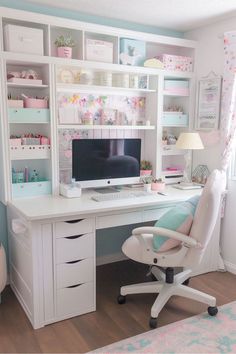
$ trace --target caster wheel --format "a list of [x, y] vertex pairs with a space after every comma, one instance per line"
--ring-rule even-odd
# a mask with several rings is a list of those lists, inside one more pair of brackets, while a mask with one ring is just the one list
[[157, 318], [155, 318], [151, 317], [149, 323], [150, 328], [155, 329], [157, 326]]
[[119, 295], [117, 298], [118, 305], [119, 304], [124, 304], [126, 301], [126, 297], [122, 295]]
[[184, 285], [188, 286], [190, 281], [190, 278], [186, 279], [183, 283], [183, 285]]
[[218, 311], [217, 307], [208, 307], [208, 314], [211, 316], [217, 316], [215, 315], [219, 312]]

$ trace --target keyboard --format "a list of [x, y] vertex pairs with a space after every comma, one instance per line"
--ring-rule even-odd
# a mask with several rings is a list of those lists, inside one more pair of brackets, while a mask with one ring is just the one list
[[99, 202], [107, 201], [111, 201], [127, 199], [132, 199], [140, 197], [150, 196], [150, 193], [149, 193], [145, 191], [125, 191], [120, 192], [112, 193], [107, 194], [95, 195], [90, 198], [93, 200]]

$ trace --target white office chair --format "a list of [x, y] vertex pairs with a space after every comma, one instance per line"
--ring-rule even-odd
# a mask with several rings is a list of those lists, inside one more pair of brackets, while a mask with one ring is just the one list
[[[137, 228], [132, 231], [132, 236], [127, 239], [122, 246], [122, 250], [125, 255], [131, 259], [152, 266], [151, 271], [158, 281], [148, 282], [121, 287], [118, 299], [118, 303], [123, 304], [126, 300], [125, 296], [129, 294], [148, 293], [159, 293], [151, 309], [151, 316], [149, 324], [151, 328], [156, 328], [158, 315], [169, 299], [173, 295], [181, 296], [199, 301], [208, 305], [208, 312], [211, 316], [215, 316], [218, 311], [215, 298], [209, 295], [194, 289], [187, 286], [191, 274], [194, 267], [200, 264], [208, 243], [212, 236], [219, 212], [221, 201], [221, 195], [225, 188], [225, 173], [215, 169], [210, 176], [204, 188], [196, 209], [193, 222], [189, 236], [168, 229], [157, 227], [143, 227]], [[152, 241], [153, 235], [159, 234], [181, 241], [180, 245], [166, 252], [154, 252]], [[182, 272], [174, 276], [174, 267], [184, 267]]]
[[1, 293], [5, 287], [7, 279], [6, 259], [5, 251], [3, 246], [0, 241], [0, 304], [1, 302]]

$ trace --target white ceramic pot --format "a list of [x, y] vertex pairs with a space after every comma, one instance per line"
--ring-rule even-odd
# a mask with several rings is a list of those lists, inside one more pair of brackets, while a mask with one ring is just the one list
[[151, 183], [149, 184], [144, 184], [144, 190], [148, 192], [152, 191], [151, 190]]

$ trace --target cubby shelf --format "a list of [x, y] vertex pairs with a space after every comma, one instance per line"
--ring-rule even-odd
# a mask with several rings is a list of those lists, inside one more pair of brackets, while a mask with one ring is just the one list
[[82, 91], [87, 92], [100, 92], [104, 93], [104, 91], [115, 91], [116, 93], [121, 92], [128, 92], [153, 93], [157, 91], [155, 90], [150, 89], [132, 88], [119, 87], [109, 86], [89, 85], [75, 84], [57, 84], [57, 91], [60, 92], [78, 92]]
[[139, 125], [141, 126], [129, 125], [89, 125], [69, 124], [65, 125], [63, 124], [59, 124], [58, 127], [60, 129], [69, 129], [88, 130], [94, 130], [96, 129], [107, 130], [111, 129], [116, 130], [120, 129], [125, 130], [154, 130], [155, 128], [155, 126], [149, 125], [151, 126]]

